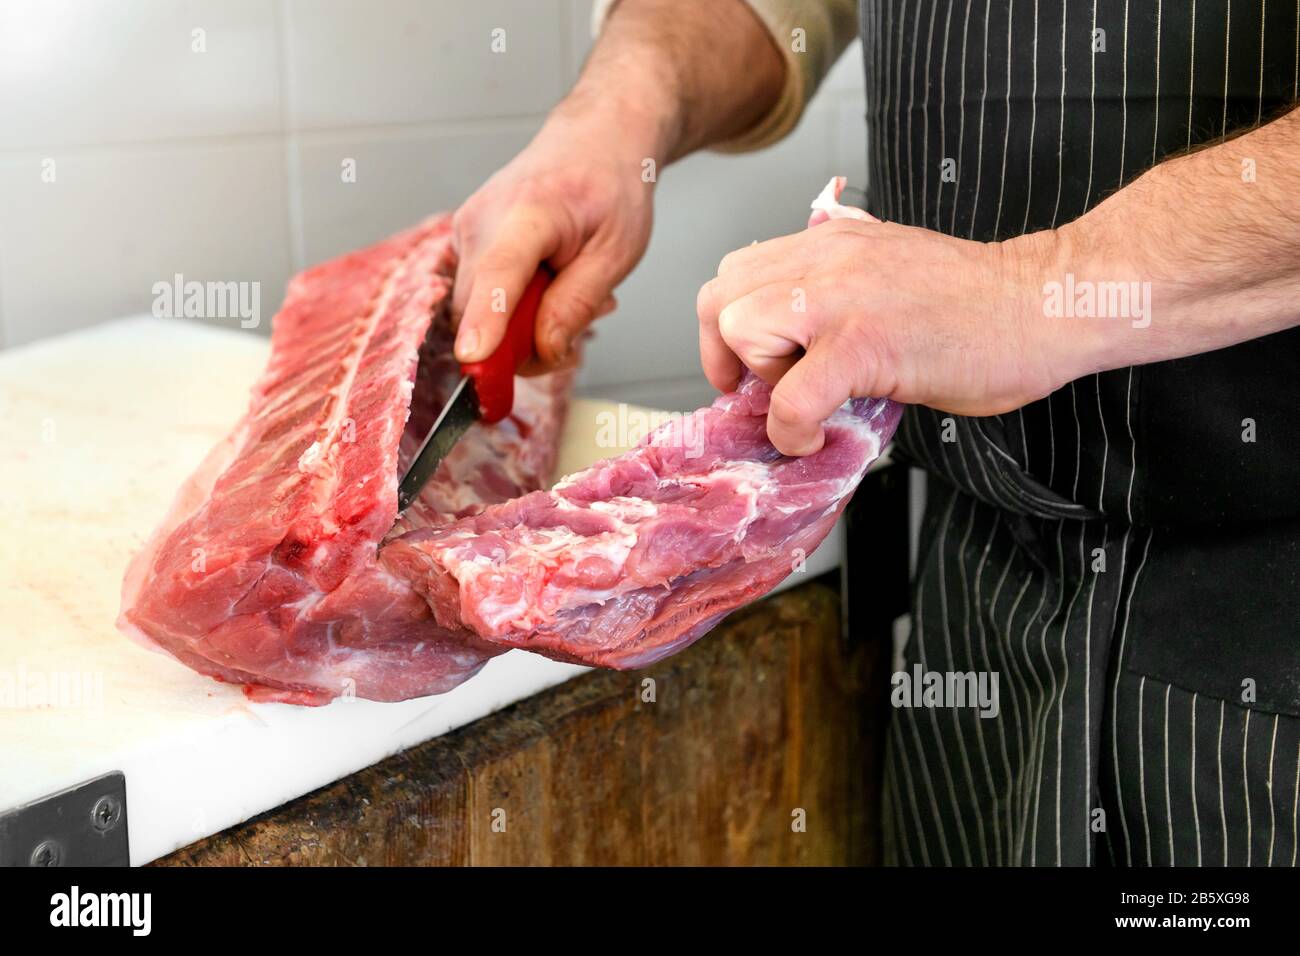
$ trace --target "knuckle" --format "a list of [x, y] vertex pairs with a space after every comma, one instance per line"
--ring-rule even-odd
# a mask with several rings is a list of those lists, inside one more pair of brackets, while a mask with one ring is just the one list
[[799, 426], [809, 423], [812, 417], [808, 397], [790, 385], [788, 377], [773, 390], [770, 400], [769, 413], [772, 419], [785, 426]]
[[471, 196], [453, 212], [451, 221], [454, 232], [464, 235], [472, 235], [480, 231], [486, 217], [487, 202], [481, 190]]
[[717, 285], [716, 280], [711, 280], [703, 285], [697, 294], [696, 304], [697, 314], [702, 318], [715, 316], [718, 311], [716, 306], [717, 294]]
[[601, 291], [585, 287], [576, 287], [567, 290], [561, 304], [566, 306], [570, 314], [582, 317], [588, 317], [594, 314], [599, 306], [607, 296]]
[[489, 276], [495, 281], [499, 280], [501, 273], [508, 273], [517, 268], [519, 260], [517, 253], [512, 249], [506, 248], [498, 245], [485, 250], [478, 258], [476, 267], [479, 274]]
[[553, 179], [530, 172], [516, 178], [513, 182], [502, 184], [513, 202], [521, 206], [538, 206], [547, 207], [561, 203], [569, 192], [572, 180], [566, 175], [561, 175]]
[[575, 332], [588, 324], [595, 318], [596, 306], [590, 293], [584, 290], [567, 290], [560, 299], [549, 305], [545, 319], [545, 323], [550, 329], [569, 330]]
[[744, 328], [745, 324], [738, 304], [732, 303], [721, 310], [718, 315], [718, 326], [719, 332], [726, 341], [731, 344], [740, 344], [744, 336]]
[[880, 378], [879, 371], [882, 366], [881, 357], [885, 347], [870, 324], [850, 329], [839, 328], [831, 331], [823, 339], [825, 347], [838, 357], [838, 368], [851, 370], [851, 378], [855, 383], [878, 382]]

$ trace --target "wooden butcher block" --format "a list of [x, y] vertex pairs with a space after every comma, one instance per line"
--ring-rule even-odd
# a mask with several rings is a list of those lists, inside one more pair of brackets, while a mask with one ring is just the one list
[[[114, 770], [125, 774], [131, 863], [147, 862], [577, 675], [585, 669], [514, 650], [489, 662], [478, 676], [447, 694], [392, 704], [343, 699], [321, 708], [249, 703], [238, 688], [217, 683], [126, 640], [115, 628], [123, 566], [164, 514], [178, 485], [244, 412], [249, 388], [265, 364], [269, 346], [264, 337], [174, 320], [142, 317], [117, 321], [0, 354], [0, 761], [0, 813]], [[562, 447], [561, 474], [618, 452], [610, 437], [635, 442], [644, 411], [580, 398], [573, 405]], [[838, 539], [834, 535], [810, 562], [802, 581], [838, 563]]]

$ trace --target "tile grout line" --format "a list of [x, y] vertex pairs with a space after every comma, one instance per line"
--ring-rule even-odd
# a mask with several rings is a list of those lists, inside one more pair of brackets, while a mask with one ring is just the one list
[[248, 145], [279, 141], [290, 133], [308, 141], [324, 141], [361, 134], [378, 139], [388, 138], [397, 139], [403, 134], [428, 135], [467, 135], [532, 129], [545, 117], [543, 113], [511, 114], [491, 117], [432, 120], [409, 123], [365, 124], [309, 128], [291, 130], [284, 128], [203, 136], [166, 137], [154, 139], [137, 139], [98, 143], [81, 142], [44, 144], [33, 146], [0, 148], [0, 162], [20, 161], [34, 157], [45, 157], [51, 149], [79, 156], [147, 149], [178, 149], [202, 147]]
[[292, 107], [291, 94], [290, 44], [287, 27], [288, 14], [284, 0], [275, 0], [274, 9], [280, 123], [281, 154], [285, 188], [285, 217], [289, 247], [290, 278], [305, 269], [305, 239], [303, 213], [300, 139], [289, 119]]

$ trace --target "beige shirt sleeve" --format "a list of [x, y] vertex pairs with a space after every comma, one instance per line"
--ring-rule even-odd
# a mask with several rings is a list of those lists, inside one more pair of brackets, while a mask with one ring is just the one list
[[[745, 0], [768, 28], [787, 65], [784, 87], [776, 104], [758, 124], [740, 136], [711, 147], [722, 152], [744, 152], [759, 149], [780, 140], [793, 130], [821, 81], [844, 50], [857, 35], [857, 0]], [[596, 0], [592, 14], [592, 33], [597, 36], [607, 16], [618, 0]]]

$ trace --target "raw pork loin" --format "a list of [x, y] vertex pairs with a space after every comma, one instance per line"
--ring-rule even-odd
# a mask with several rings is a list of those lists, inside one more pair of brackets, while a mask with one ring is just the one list
[[[127, 570], [120, 626], [135, 638], [214, 678], [243, 684], [252, 698], [315, 705], [343, 694], [390, 701], [447, 691], [476, 673], [490, 657], [516, 646], [561, 659], [619, 668], [647, 665], [691, 643], [733, 609], [768, 592], [820, 543], [897, 424], [901, 408], [888, 400], [859, 399], [845, 405], [827, 421], [825, 448], [803, 459], [784, 458], [765, 439], [765, 418], [770, 389], [753, 375], [710, 407], [667, 423], [630, 452], [543, 488], [553, 466], [571, 373], [517, 380], [515, 412], [504, 423], [471, 428], [402, 519], [396, 517], [397, 479], [457, 377], [445, 307], [455, 260], [445, 214], [373, 247], [308, 270], [294, 280], [274, 325], [271, 357], [244, 418], [183, 486], [166, 519]], [[857, 213], [837, 204], [841, 179], [818, 198], [813, 220]]]

